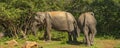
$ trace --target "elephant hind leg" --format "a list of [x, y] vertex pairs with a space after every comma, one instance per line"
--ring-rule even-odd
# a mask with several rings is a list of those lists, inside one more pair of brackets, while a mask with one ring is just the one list
[[72, 33], [73, 37], [73, 41], [76, 42], [77, 42], [77, 33], [73, 31]]
[[85, 39], [88, 47], [89, 45], [90, 47], [90, 41], [88, 36], [89, 30], [87, 26], [86, 25], [83, 29], [85, 37]]
[[90, 45], [93, 45], [93, 36], [92, 38], [93, 34], [91, 32], [89, 35]]
[[91, 34], [90, 39], [91, 37], [90, 41], [92, 46], [94, 44], [94, 40], [96, 32], [96, 28], [92, 28], [91, 30]]
[[68, 32], [68, 41], [71, 42], [72, 40], [72, 33], [70, 32]]

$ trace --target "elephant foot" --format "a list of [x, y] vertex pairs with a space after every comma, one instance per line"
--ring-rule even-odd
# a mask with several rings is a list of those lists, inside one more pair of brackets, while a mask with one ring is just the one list
[[46, 39], [43, 41], [47, 42], [51, 42], [51, 40], [46, 40]]
[[92, 45], [87, 45], [89, 47]]
[[89, 47], [90, 45], [91, 47], [91, 44], [86, 42], [85, 41], [85, 45]]
[[88, 47], [92, 45], [91, 44], [87, 44]]
[[50, 44], [51, 40], [45, 40], [43, 41], [47, 44]]
[[51, 40], [46, 40], [46, 42], [51, 42]]
[[73, 42], [71, 41], [67, 41], [67, 43], [71, 44]]
[[92, 46], [93, 46], [93, 43], [89, 44]]
[[76, 40], [72, 41], [75, 43], [78, 43], [78, 41]]

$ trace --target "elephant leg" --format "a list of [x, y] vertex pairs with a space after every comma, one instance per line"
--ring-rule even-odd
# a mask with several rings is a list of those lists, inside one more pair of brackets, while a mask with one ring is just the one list
[[48, 37], [48, 41], [51, 41], [51, 34], [49, 30], [47, 33]]
[[92, 31], [91, 35], [91, 39], [90, 42], [91, 40], [91, 45], [95, 44], [94, 43], [94, 39], [96, 32], [96, 28], [92, 28], [94, 29], [90, 31]]
[[51, 41], [51, 32], [50, 34], [51, 29], [51, 25], [50, 25], [46, 27], [46, 34], [45, 32], [46, 36], [47, 40], [48, 39], [47, 41]]
[[47, 32], [45, 30], [44, 35], [44, 40], [47, 41]]
[[83, 30], [84, 31], [85, 39], [88, 47], [89, 45], [90, 47], [90, 43], [88, 35], [89, 32], [88, 27], [85, 26]]
[[50, 31], [45, 31], [44, 36], [45, 41], [51, 41], [51, 36]]
[[52, 25], [50, 21], [50, 20], [49, 16], [46, 16], [45, 23], [45, 29], [47, 36], [48, 41], [51, 41], [51, 33], [50, 33]]
[[86, 43], [86, 40], [84, 36], [83, 41], [83, 43]]
[[73, 31], [72, 33], [73, 35], [73, 41], [76, 42], [77, 42], [77, 33]]
[[90, 33], [89, 35], [90, 45], [92, 42], [92, 35], [94, 34]]
[[33, 33], [33, 35], [37, 37], [37, 35], [35, 34], [37, 34], [36, 31], [37, 33], [37, 29], [35, 29]]
[[37, 36], [36, 33], [38, 29], [38, 27], [36, 27], [36, 25], [32, 27], [32, 34], [35, 36]]
[[72, 40], [72, 36], [71, 38], [72, 34], [71, 32], [68, 32], [68, 41], [71, 42]]

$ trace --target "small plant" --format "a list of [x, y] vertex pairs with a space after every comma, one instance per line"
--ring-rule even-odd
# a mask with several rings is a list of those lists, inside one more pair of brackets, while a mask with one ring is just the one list
[[28, 35], [27, 40], [34, 41], [39, 40], [37, 36], [36, 38], [34, 35]]

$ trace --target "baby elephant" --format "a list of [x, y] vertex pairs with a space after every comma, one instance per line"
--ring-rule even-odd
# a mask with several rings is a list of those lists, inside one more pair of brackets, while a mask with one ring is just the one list
[[96, 24], [97, 24], [96, 20], [94, 16], [94, 13], [92, 12], [84, 12], [86, 13], [82, 13], [79, 18], [78, 21], [78, 25], [82, 32], [84, 32], [85, 37], [85, 41], [87, 44], [87, 46], [89, 46], [93, 45], [94, 38], [97, 31], [96, 30]]

